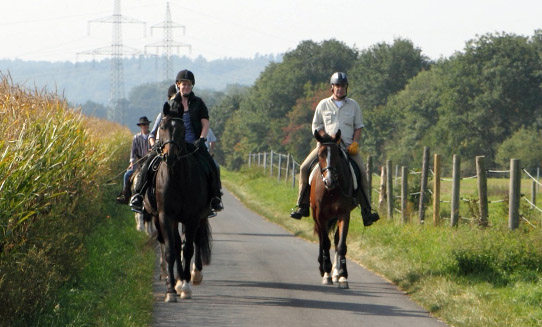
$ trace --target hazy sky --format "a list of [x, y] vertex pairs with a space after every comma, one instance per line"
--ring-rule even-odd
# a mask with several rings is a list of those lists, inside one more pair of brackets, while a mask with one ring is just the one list
[[[466, 41], [490, 32], [504, 32], [531, 36], [535, 29], [542, 29], [542, 1], [528, 0], [345, 0], [341, 1], [307, 0], [171, 0], [170, 4], [173, 22], [186, 26], [185, 36], [180, 29], [175, 29], [172, 36], [175, 40], [192, 46], [191, 54], [187, 49], [181, 49], [180, 55], [188, 55], [193, 58], [201, 55], [209, 60], [226, 57], [250, 58], [257, 54], [283, 53], [296, 48], [300, 41], [310, 39], [317, 42], [332, 38], [342, 41], [348, 45], [363, 49], [379, 42], [391, 43], [397, 37], [410, 39], [427, 56], [433, 59], [450, 56], [456, 51], [462, 51]], [[76, 53], [112, 45], [112, 24], [92, 23], [88, 34], [89, 21], [113, 15], [114, 0], [1, 0], [0, 5], [0, 59], [44, 60], [49, 61], [76, 60]], [[122, 25], [123, 44], [143, 51], [145, 45], [163, 40], [163, 29], [155, 29], [151, 36], [150, 27], [165, 20], [166, 0], [121, 0], [121, 13], [124, 17], [146, 22], [146, 30], [143, 24]], [[90, 60], [91, 56], [79, 56], [79, 60]]]

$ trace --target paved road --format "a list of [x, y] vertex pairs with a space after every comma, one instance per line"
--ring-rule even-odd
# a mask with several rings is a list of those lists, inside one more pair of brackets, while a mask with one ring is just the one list
[[297, 326], [393, 326], [444, 327], [443, 323], [432, 317], [389, 283], [353, 262], [348, 260], [350, 290], [339, 290], [336, 285], [322, 286], [317, 264], [318, 245], [298, 239], [277, 225], [268, 222], [245, 207], [229, 193], [225, 192], [223, 199], [226, 210], [212, 220], [213, 236], [213, 256], [211, 265], [203, 267], [204, 279], [202, 285], [193, 287], [193, 298], [175, 303], [164, 303], [165, 283], [158, 280], [159, 269], [155, 270], [153, 290], [155, 299], [152, 326]]

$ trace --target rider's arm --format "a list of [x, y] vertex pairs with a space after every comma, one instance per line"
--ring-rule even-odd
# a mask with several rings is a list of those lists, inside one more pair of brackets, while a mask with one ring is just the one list
[[209, 129], [210, 123], [208, 119], [203, 118], [201, 119], [202, 127], [202, 131], [200, 137], [201, 138], [207, 138], [208, 133]]
[[354, 130], [353, 141], [360, 143], [361, 140], [362, 128], [359, 128]]
[[157, 116], [154, 124], [153, 127], [149, 133], [149, 143], [151, 147], [153, 146], [156, 140], [157, 133], [162, 117], [162, 113], [159, 113]]

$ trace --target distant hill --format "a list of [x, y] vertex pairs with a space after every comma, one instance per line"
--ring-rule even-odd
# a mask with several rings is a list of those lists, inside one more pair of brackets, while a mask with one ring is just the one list
[[[30, 88], [46, 89], [62, 95], [71, 103], [76, 105], [83, 104], [89, 101], [104, 105], [108, 104], [110, 93], [111, 59], [105, 59], [100, 61], [90, 61], [74, 63], [70, 62], [58, 62], [7, 60], [0, 60], [0, 73], [5, 75], [9, 73], [14, 83], [23, 85]], [[204, 89], [220, 91], [226, 88], [228, 84], [251, 85], [270, 62], [282, 62], [282, 55], [258, 55], [253, 58], [227, 58], [209, 61], [202, 57], [194, 59], [183, 57], [173, 56], [173, 63], [174, 71], [189, 69], [195, 73], [197, 89]], [[160, 58], [144, 57], [137, 58], [127, 58], [123, 60], [125, 94], [127, 98], [133, 88], [142, 84], [162, 82], [163, 62]]]

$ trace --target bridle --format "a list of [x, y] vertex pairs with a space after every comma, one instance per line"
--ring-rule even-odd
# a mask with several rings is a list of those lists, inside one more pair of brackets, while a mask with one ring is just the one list
[[[321, 176], [323, 182], [326, 189], [333, 189], [339, 182], [338, 177], [338, 173], [336, 168], [330, 166], [330, 149], [329, 147], [327, 148], [328, 152], [327, 159], [327, 164], [325, 168], [323, 168], [319, 163], [320, 171], [320, 178]], [[322, 147], [323, 146], [329, 146], [334, 145], [338, 147], [338, 144], [333, 142], [327, 142], [325, 143], [321, 143]], [[330, 183], [330, 180], [323, 175], [327, 172], [332, 175], [331, 176], [331, 181], [334, 181], [334, 183]]]
[[[162, 157], [166, 158], [170, 154], [168, 153], [164, 153], [164, 149], [166, 145], [170, 144], [176, 146], [179, 150], [175, 157], [173, 162], [176, 162], [183, 158], [185, 158], [192, 155], [198, 150], [197, 148], [191, 152], [183, 155], [179, 154], [182, 153], [185, 147], [178, 142], [172, 138], [171, 139], [164, 142], [163, 143], [161, 139], [159, 142], [159, 152]], [[184, 120], [182, 118], [178, 117], [169, 117], [168, 119], [180, 122], [182, 124], [184, 124]], [[161, 126], [161, 128], [165, 129], [165, 127]], [[166, 162], [167, 164], [167, 160], [165, 160]]]

